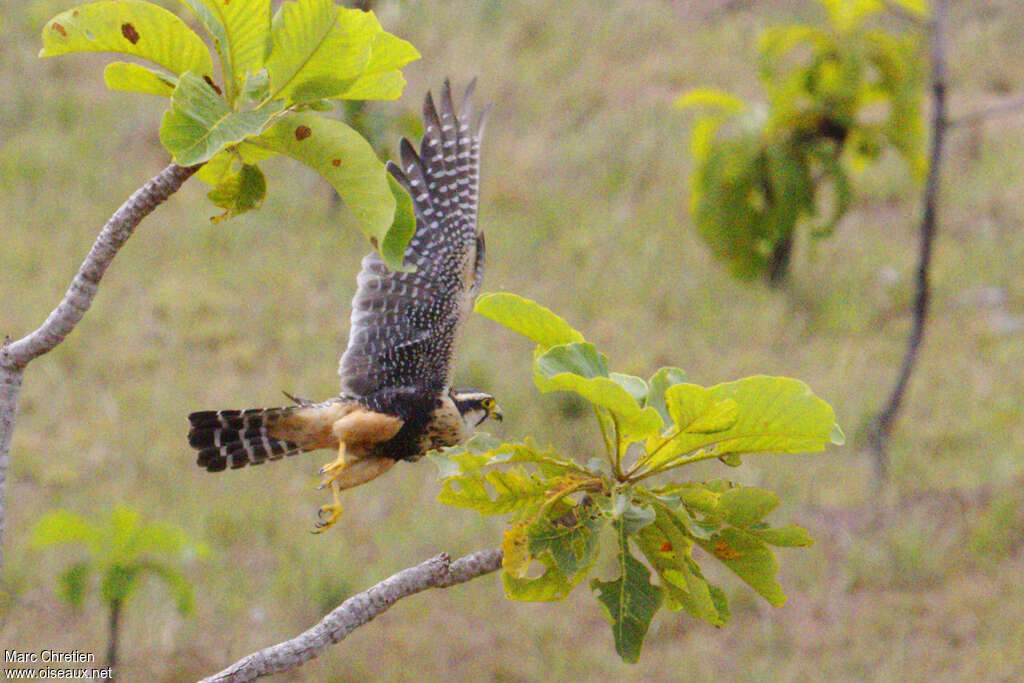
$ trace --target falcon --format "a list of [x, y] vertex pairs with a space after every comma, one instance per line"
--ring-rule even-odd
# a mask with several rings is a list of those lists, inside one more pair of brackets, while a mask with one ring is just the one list
[[190, 416], [189, 445], [198, 450], [197, 464], [211, 472], [240, 468], [316, 449], [335, 449], [338, 456], [318, 471], [323, 478], [319, 488], [330, 487], [334, 502], [319, 508], [315, 532], [320, 533], [335, 524], [341, 513], [340, 491], [374, 480], [401, 460], [415, 461], [428, 451], [461, 443], [487, 418], [503, 419], [494, 397], [485, 391], [452, 389], [453, 354], [457, 332], [466, 319], [480, 287], [484, 269], [485, 243], [477, 219], [480, 144], [486, 110], [476, 115], [472, 104], [473, 82], [468, 86], [457, 114], [449, 82], [445, 81], [437, 106], [428, 92], [423, 109], [424, 134], [418, 152], [405, 137], [400, 142], [401, 166], [390, 160], [386, 169], [412, 196], [416, 226], [403, 258], [409, 272], [390, 271], [375, 251], [363, 258], [353, 301], [348, 345], [340, 361], [341, 393], [320, 403], [285, 395], [296, 404], [288, 407], [194, 412]]

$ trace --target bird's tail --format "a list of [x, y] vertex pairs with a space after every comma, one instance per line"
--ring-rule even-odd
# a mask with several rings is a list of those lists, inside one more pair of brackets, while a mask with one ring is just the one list
[[274, 425], [297, 409], [293, 407], [237, 410], [203, 411], [191, 413], [188, 417], [190, 424], [188, 438], [190, 446], [198, 450], [197, 464], [211, 472], [223, 471], [229, 466], [234, 469], [278, 459], [307, 450], [296, 443], [271, 436]]

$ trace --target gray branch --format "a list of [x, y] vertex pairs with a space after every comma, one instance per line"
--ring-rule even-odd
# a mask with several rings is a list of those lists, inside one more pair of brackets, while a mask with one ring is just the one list
[[349, 598], [307, 631], [289, 640], [248, 655], [219, 673], [204, 679], [200, 683], [238, 683], [297, 668], [307, 661], [316, 657], [331, 644], [338, 643], [354, 630], [384, 612], [400, 599], [430, 588], [442, 588], [466, 582], [482, 575], [496, 571], [502, 565], [502, 550], [495, 549], [476, 552], [452, 562], [446, 553], [395, 574], [365, 591]]
[[[5, 527], [4, 493], [9, 462], [9, 453], [16, 416], [17, 402], [25, 367], [34, 359], [50, 351], [63, 341], [85, 314], [94, 299], [100, 281], [108, 266], [142, 219], [173, 194], [199, 167], [182, 167], [172, 163], [151, 179], [122, 204], [104, 226], [61, 301], [39, 328], [13, 343], [8, 336], [0, 345], [0, 545]], [[0, 568], [2, 568], [2, 544], [0, 546]]]
[[919, 253], [912, 327], [904, 357], [897, 380], [887, 404], [875, 419], [868, 439], [874, 459], [875, 472], [879, 482], [887, 481], [889, 474], [889, 462], [888, 443], [896, 418], [902, 405], [924, 336], [930, 300], [929, 268], [937, 231], [942, 154], [948, 123], [946, 111], [947, 77], [947, 0], [934, 0], [933, 5], [931, 56], [931, 92], [932, 96], [931, 141], [928, 172], [924, 192], [924, 207], [921, 224]]

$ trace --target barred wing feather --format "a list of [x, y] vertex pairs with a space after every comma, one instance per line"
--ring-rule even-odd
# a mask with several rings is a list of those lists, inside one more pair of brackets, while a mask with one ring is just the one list
[[437, 109], [430, 93], [424, 105], [424, 136], [418, 153], [407, 139], [400, 141], [401, 165], [389, 161], [388, 170], [412, 197], [417, 226], [405, 254], [405, 264], [416, 266], [413, 272], [392, 272], [374, 252], [363, 258], [352, 309], [349, 343], [339, 365], [343, 392], [371, 400], [378, 395], [406, 394], [436, 398], [450, 384], [456, 332], [469, 313], [483, 276], [484, 238], [477, 226], [479, 151], [484, 115], [474, 118], [471, 99], [473, 83], [467, 89], [459, 114], [455, 113], [450, 86], [446, 80]]

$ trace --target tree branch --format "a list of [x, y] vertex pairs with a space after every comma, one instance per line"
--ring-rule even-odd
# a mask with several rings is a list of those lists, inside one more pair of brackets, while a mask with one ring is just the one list
[[947, 127], [952, 128], [980, 123], [988, 119], [996, 116], [1010, 114], [1024, 109], [1024, 97], [1016, 97], [992, 105], [947, 121]]
[[946, 20], [947, 0], [935, 0], [933, 6], [931, 60], [931, 85], [933, 108], [931, 123], [932, 141], [929, 158], [929, 166], [924, 193], [924, 209], [922, 218], [913, 324], [900, 372], [888, 403], [877, 417], [868, 439], [875, 459], [876, 476], [882, 481], [887, 480], [889, 468], [888, 443], [894, 421], [902, 403], [924, 334], [930, 295], [929, 286], [929, 268], [936, 231], [941, 158], [947, 125], [946, 106], [947, 73], [946, 60]]
[[0, 346], [0, 568], [2, 568], [2, 537], [5, 525], [4, 492], [9, 464], [9, 451], [16, 418], [17, 401], [25, 367], [34, 359], [50, 351], [63, 341], [85, 314], [94, 299], [100, 281], [108, 266], [142, 219], [173, 194], [200, 166], [182, 167], [171, 163], [134, 193], [121, 205], [104, 226], [61, 301], [39, 328], [13, 343], [8, 336]]
[[248, 655], [219, 673], [204, 679], [200, 683], [238, 683], [297, 668], [307, 661], [316, 657], [331, 644], [340, 642], [351, 632], [385, 611], [400, 599], [430, 588], [442, 588], [466, 582], [499, 569], [502, 563], [502, 550], [495, 549], [476, 552], [452, 562], [446, 553], [395, 574], [365, 591], [349, 598], [307, 631], [289, 640]]

